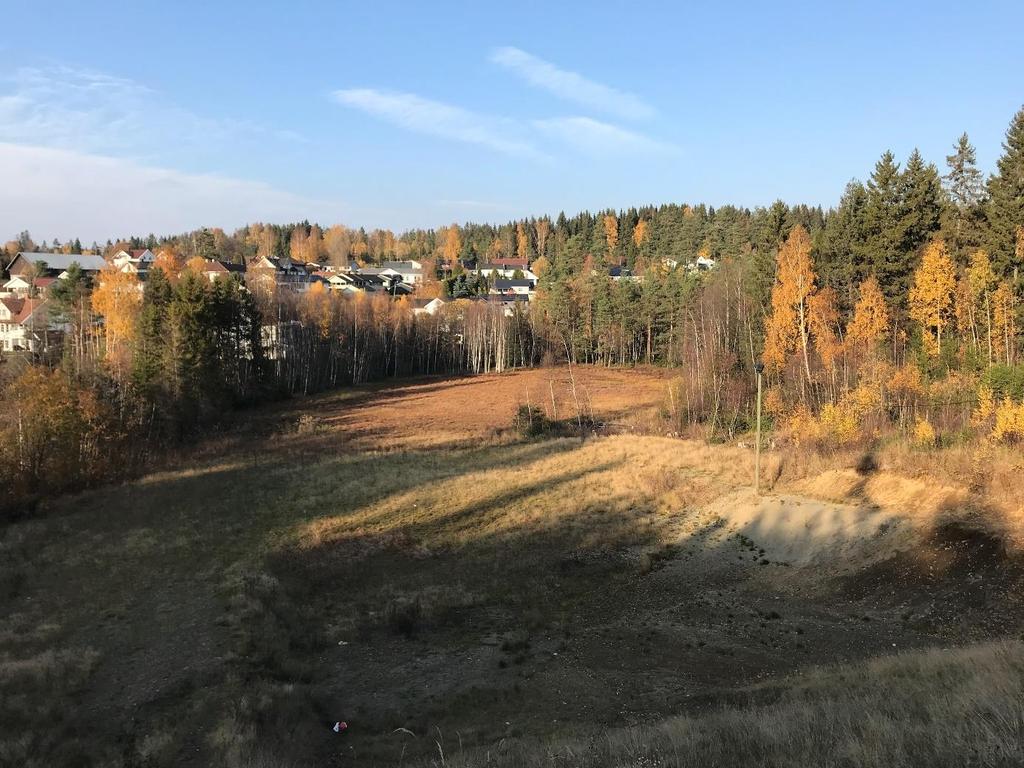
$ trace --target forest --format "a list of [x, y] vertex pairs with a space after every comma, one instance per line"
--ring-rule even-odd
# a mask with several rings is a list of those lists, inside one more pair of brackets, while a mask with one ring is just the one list
[[[153, 452], [207, 432], [224, 412], [272, 399], [398, 376], [485, 372], [561, 362], [610, 366], [657, 365], [675, 369], [663, 411], [672, 428], [725, 440], [752, 428], [756, 365], [766, 366], [766, 424], [782, 439], [826, 447], [899, 435], [923, 447], [959, 440], [1024, 440], [1024, 365], [1020, 364], [1024, 249], [1024, 108], [1010, 122], [995, 171], [985, 178], [967, 134], [953, 143], [941, 169], [914, 150], [904, 161], [885, 151], [864, 182], [851, 181], [834, 208], [783, 203], [757, 208], [672, 204], [402, 232], [310, 224], [252, 224], [233, 233], [208, 228], [175, 236], [133, 236], [84, 249], [80, 241], [34, 243], [27, 231], [5, 245], [4, 263], [25, 250], [111, 253], [122, 247], [148, 247], [164, 254], [142, 286], [134, 276], [109, 269], [93, 282], [75, 269], [45, 297], [70, 330], [55, 353], [31, 362], [7, 356], [0, 370], [4, 392], [0, 423], [0, 482], [14, 491], [11, 504], [128, 473], [146, 464]], [[435, 316], [413, 315], [409, 300], [383, 295], [341, 296], [317, 286], [307, 292], [259, 294], [228, 278], [211, 282], [199, 274], [200, 259], [247, 263], [264, 255], [337, 266], [410, 258], [422, 261], [430, 278], [417, 295], [458, 297]], [[504, 258], [525, 259], [539, 278], [536, 302], [507, 314], [471, 298], [482, 284], [465, 278], [466, 268]], [[716, 264], [704, 272], [684, 268], [700, 256]], [[636, 279], [612, 280], [611, 267], [626, 267]]]

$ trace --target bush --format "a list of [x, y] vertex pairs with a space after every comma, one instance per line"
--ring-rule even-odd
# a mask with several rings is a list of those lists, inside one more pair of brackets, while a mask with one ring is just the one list
[[514, 420], [515, 430], [524, 437], [536, 437], [552, 433], [555, 425], [544, 413], [541, 409], [521, 404], [517, 410]]

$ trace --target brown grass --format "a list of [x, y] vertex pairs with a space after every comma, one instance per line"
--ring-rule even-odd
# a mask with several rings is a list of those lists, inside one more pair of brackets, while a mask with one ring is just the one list
[[[1012, 766], [1024, 763], [1024, 645], [1016, 641], [953, 651], [930, 650], [856, 665], [827, 668], [787, 682], [777, 702], [766, 706], [727, 706], [702, 717], [673, 718], [649, 727], [609, 730], [586, 740], [557, 741], [544, 745], [521, 741], [499, 744], [492, 750], [450, 753], [442, 763], [453, 768], [484, 766], [535, 768], [572, 765], [580, 768], [641, 767], [763, 766], [767, 768], [801, 766], [860, 768], [923, 766], [958, 768], [965, 765]], [[440, 765], [443, 761], [431, 759], [424, 765]], [[759, 689], [750, 689], [751, 699], [756, 699]]]
[[[40, 517], [0, 530], [0, 559], [13, 565], [0, 580], [0, 692], [17, 692], [17, 729], [0, 722], [0, 755], [38, 764], [262, 766], [407, 763], [435, 756], [440, 741], [449, 761], [511, 765], [662, 765], [678, 759], [676, 742], [689, 760], [755, 754], [759, 746], [780, 765], [829, 765], [800, 740], [831, 733], [864, 765], [880, 729], [826, 730], [891, 699], [908, 717], [1017, 716], [964, 681], [996, 676], [969, 652], [922, 657], [915, 682], [900, 693], [885, 680], [919, 662], [887, 659], [894, 641], [902, 648], [952, 647], [1024, 630], [1018, 595], [1020, 564], [1007, 555], [971, 550], [970, 570], [940, 569], [937, 547], [973, 548], [972, 541], [897, 540], [928, 555], [889, 563], [898, 553], [869, 541], [878, 558], [860, 557], [853, 548], [828, 548], [825, 531], [867, 536], [849, 522], [868, 512], [914, 519], [958, 518], [987, 491], [894, 474], [885, 462], [927, 462], [923, 454], [880, 453], [883, 471], [861, 476], [854, 469], [858, 456], [768, 454], [765, 515], [827, 522], [806, 536], [832, 559], [805, 566], [727, 507], [753, 508], [751, 449], [631, 433], [656, 416], [665, 384], [660, 372], [580, 368], [577, 379], [588, 414], [626, 434], [523, 440], [510, 429], [517, 408], [528, 403], [564, 420], [573, 408], [563, 369], [454, 380], [422, 380], [323, 395], [257, 412], [234, 433], [203, 444], [180, 464], [140, 480], [47, 502]], [[950, 749], [987, 748], [967, 722]], [[915, 720], [907, 742], [879, 741], [897, 751], [923, 740], [928, 724]], [[954, 702], [946, 679], [958, 680], [975, 700]], [[951, 453], [932, 465], [957, 474], [964, 460]], [[336, 717], [352, 721], [351, 732], [338, 738], [327, 727]], [[841, 657], [849, 665], [823, 673], [809, 671]], [[71, 726], [52, 720], [57, 709], [75, 713]], [[932, 696], [951, 701], [949, 710], [932, 709]]]

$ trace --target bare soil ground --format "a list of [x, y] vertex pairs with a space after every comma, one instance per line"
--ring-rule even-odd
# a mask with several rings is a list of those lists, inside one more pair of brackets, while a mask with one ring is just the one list
[[[41, 517], [0, 530], [0, 555], [7, 573], [0, 583], [0, 687], [14, 728], [0, 728], [0, 765], [386, 765], [456, 758], [473, 765], [510, 755], [514, 744], [586, 740], [679, 715], [704, 718], [724, 708], [773, 704], [823, 665], [864, 663], [898, 653], [1019, 637], [1024, 625], [1024, 560], [999, 531], [1008, 524], [959, 486], [842, 468], [752, 495], [750, 450], [627, 433], [648, 423], [664, 397], [664, 376], [656, 370], [577, 369], [575, 399], [564, 367], [452, 380], [429, 379], [367, 387], [291, 402], [252, 415], [243, 429], [194, 451], [186, 466], [48, 504]], [[562, 419], [574, 417], [576, 399], [595, 422], [614, 423], [627, 434], [522, 441], [510, 428], [516, 408], [528, 403]], [[329, 730], [337, 718], [351, 724], [344, 737]]]

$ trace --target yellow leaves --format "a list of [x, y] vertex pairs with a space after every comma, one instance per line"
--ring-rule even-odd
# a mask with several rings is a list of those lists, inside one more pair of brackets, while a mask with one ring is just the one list
[[1007, 395], [995, 411], [995, 425], [991, 436], [995, 441], [1014, 442], [1024, 439], [1024, 401], [1018, 404], [1014, 403]]
[[606, 214], [603, 218], [603, 222], [608, 254], [610, 258], [613, 255], [618, 245], [618, 221], [615, 215], [611, 214]]
[[302, 298], [300, 308], [301, 318], [305, 324], [317, 326], [321, 338], [325, 339], [329, 337], [335, 320], [337, 305], [336, 297], [331, 295], [322, 282], [318, 282], [311, 285]]
[[183, 267], [181, 258], [176, 252], [169, 248], [162, 248], [157, 255], [150, 269], [161, 269], [169, 281], [173, 283], [177, 281], [179, 273]]
[[529, 260], [529, 237], [522, 222], [518, 222], [516, 226], [517, 257], [524, 260]]
[[1017, 331], [1016, 326], [1016, 295], [1009, 282], [1004, 280], [999, 285], [991, 297], [992, 314], [991, 343], [993, 350], [997, 351], [1000, 358], [1008, 365], [1013, 364]]
[[444, 232], [442, 242], [441, 254], [443, 259], [450, 264], [454, 264], [461, 254], [462, 244], [458, 226], [453, 223]]
[[127, 343], [134, 338], [143, 296], [137, 276], [109, 267], [101, 273], [97, 285], [92, 294], [92, 304], [94, 311], [103, 316], [107, 358], [119, 369], [127, 362], [129, 352]]
[[842, 350], [842, 346], [836, 331], [839, 321], [839, 315], [837, 307], [837, 298], [833, 289], [827, 287], [811, 295], [808, 301], [808, 321], [811, 334], [814, 338], [816, 348], [823, 364], [829, 369], [836, 363]]
[[920, 447], [933, 447], [936, 443], [937, 436], [934, 428], [930, 422], [926, 417], [918, 417], [915, 423], [912, 435], [912, 439], [914, 444]]
[[800, 403], [792, 412], [786, 421], [784, 427], [794, 442], [798, 444], [816, 441], [821, 437], [823, 429], [820, 423], [813, 415], [808, 407]]
[[633, 229], [633, 241], [635, 246], [640, 247], [647, 239], [649, 235], [649, 222], [641, 218]]
[[539, 277], [542, 277], [550, 267], [550, 264], [546, 257], [542, 256], [532, 264], [531, 271]]
[[807, 300], [814, 292], [815, 276], [811, 259], [811, 241], [805, 229], [797, 224], [778, 252], [776, 279], [771, 295], [772, 313], [766, 324], [766, 336], [763, 361], [768, 368], [777, 372], [784, 367], [788, 355], [792, 353], [807, 332]]
[[859, 297], [854, 310], [854, 316], [847, 329], [847, 338], [852, 345], [867, 349], [884, 340], [889, 331], [890, 323], [889, 312], [877, 278], [872, 274], [860, 286]]
[[915, 271], [913, 284], [910, 291], [910, 315], [923, 326], [925, 333], [925, 348], [929, 355], [936, 356], [941, 345], [942, 331], [952, 311], [954, 294], [956, 286], [954, 267], [944, 243], [940, 238], [929, 243], [925, 250], [920, 267]]
[[862, 428], [865, 417], [881, 404], [879, 393], [873, 388], [861, 386], [844, 394], [838, 402], [826, 404], [821, 410], [820, 421], [823, 432], [832, 438], [834, 442], [841, 445], [850, 443], [862, 436]]
[[984, 424], [991, 420], [995, 413], [996, 408], [993, 390], [988, 386], [983, 384], [979, 386], [977, 396], [977, 405], [972, 414], [972, 423], [977, 426]]
[[923, 393], [924, 389], [923, 379], [920, 369], [912, 363], [902, 366], [895, 370], [888, 383], [888, 388], [891, 394], [903, 397], [915, 397]]
[[[797, 404], [784, 423], [784, 428], [795, 442], [826, 441], [838, 445], [844, 445], [854, 442], [864, 436], [864, 426], [866, 418], [881, 406], [881, 398], [879, 393], [874, 387], [860, 386], [847, 392], [835, 403], [826, 403], [822, 408], [817, 419], [805, 404]], [[778, 390], [768, 390], [770, 394]]]
[[777, 417], [783, 414], [785, 410], [785, 404], [783, 394], [780, 387], [770, 387], [765, 394], [764, 405], [766, 413], [774, 417]]

